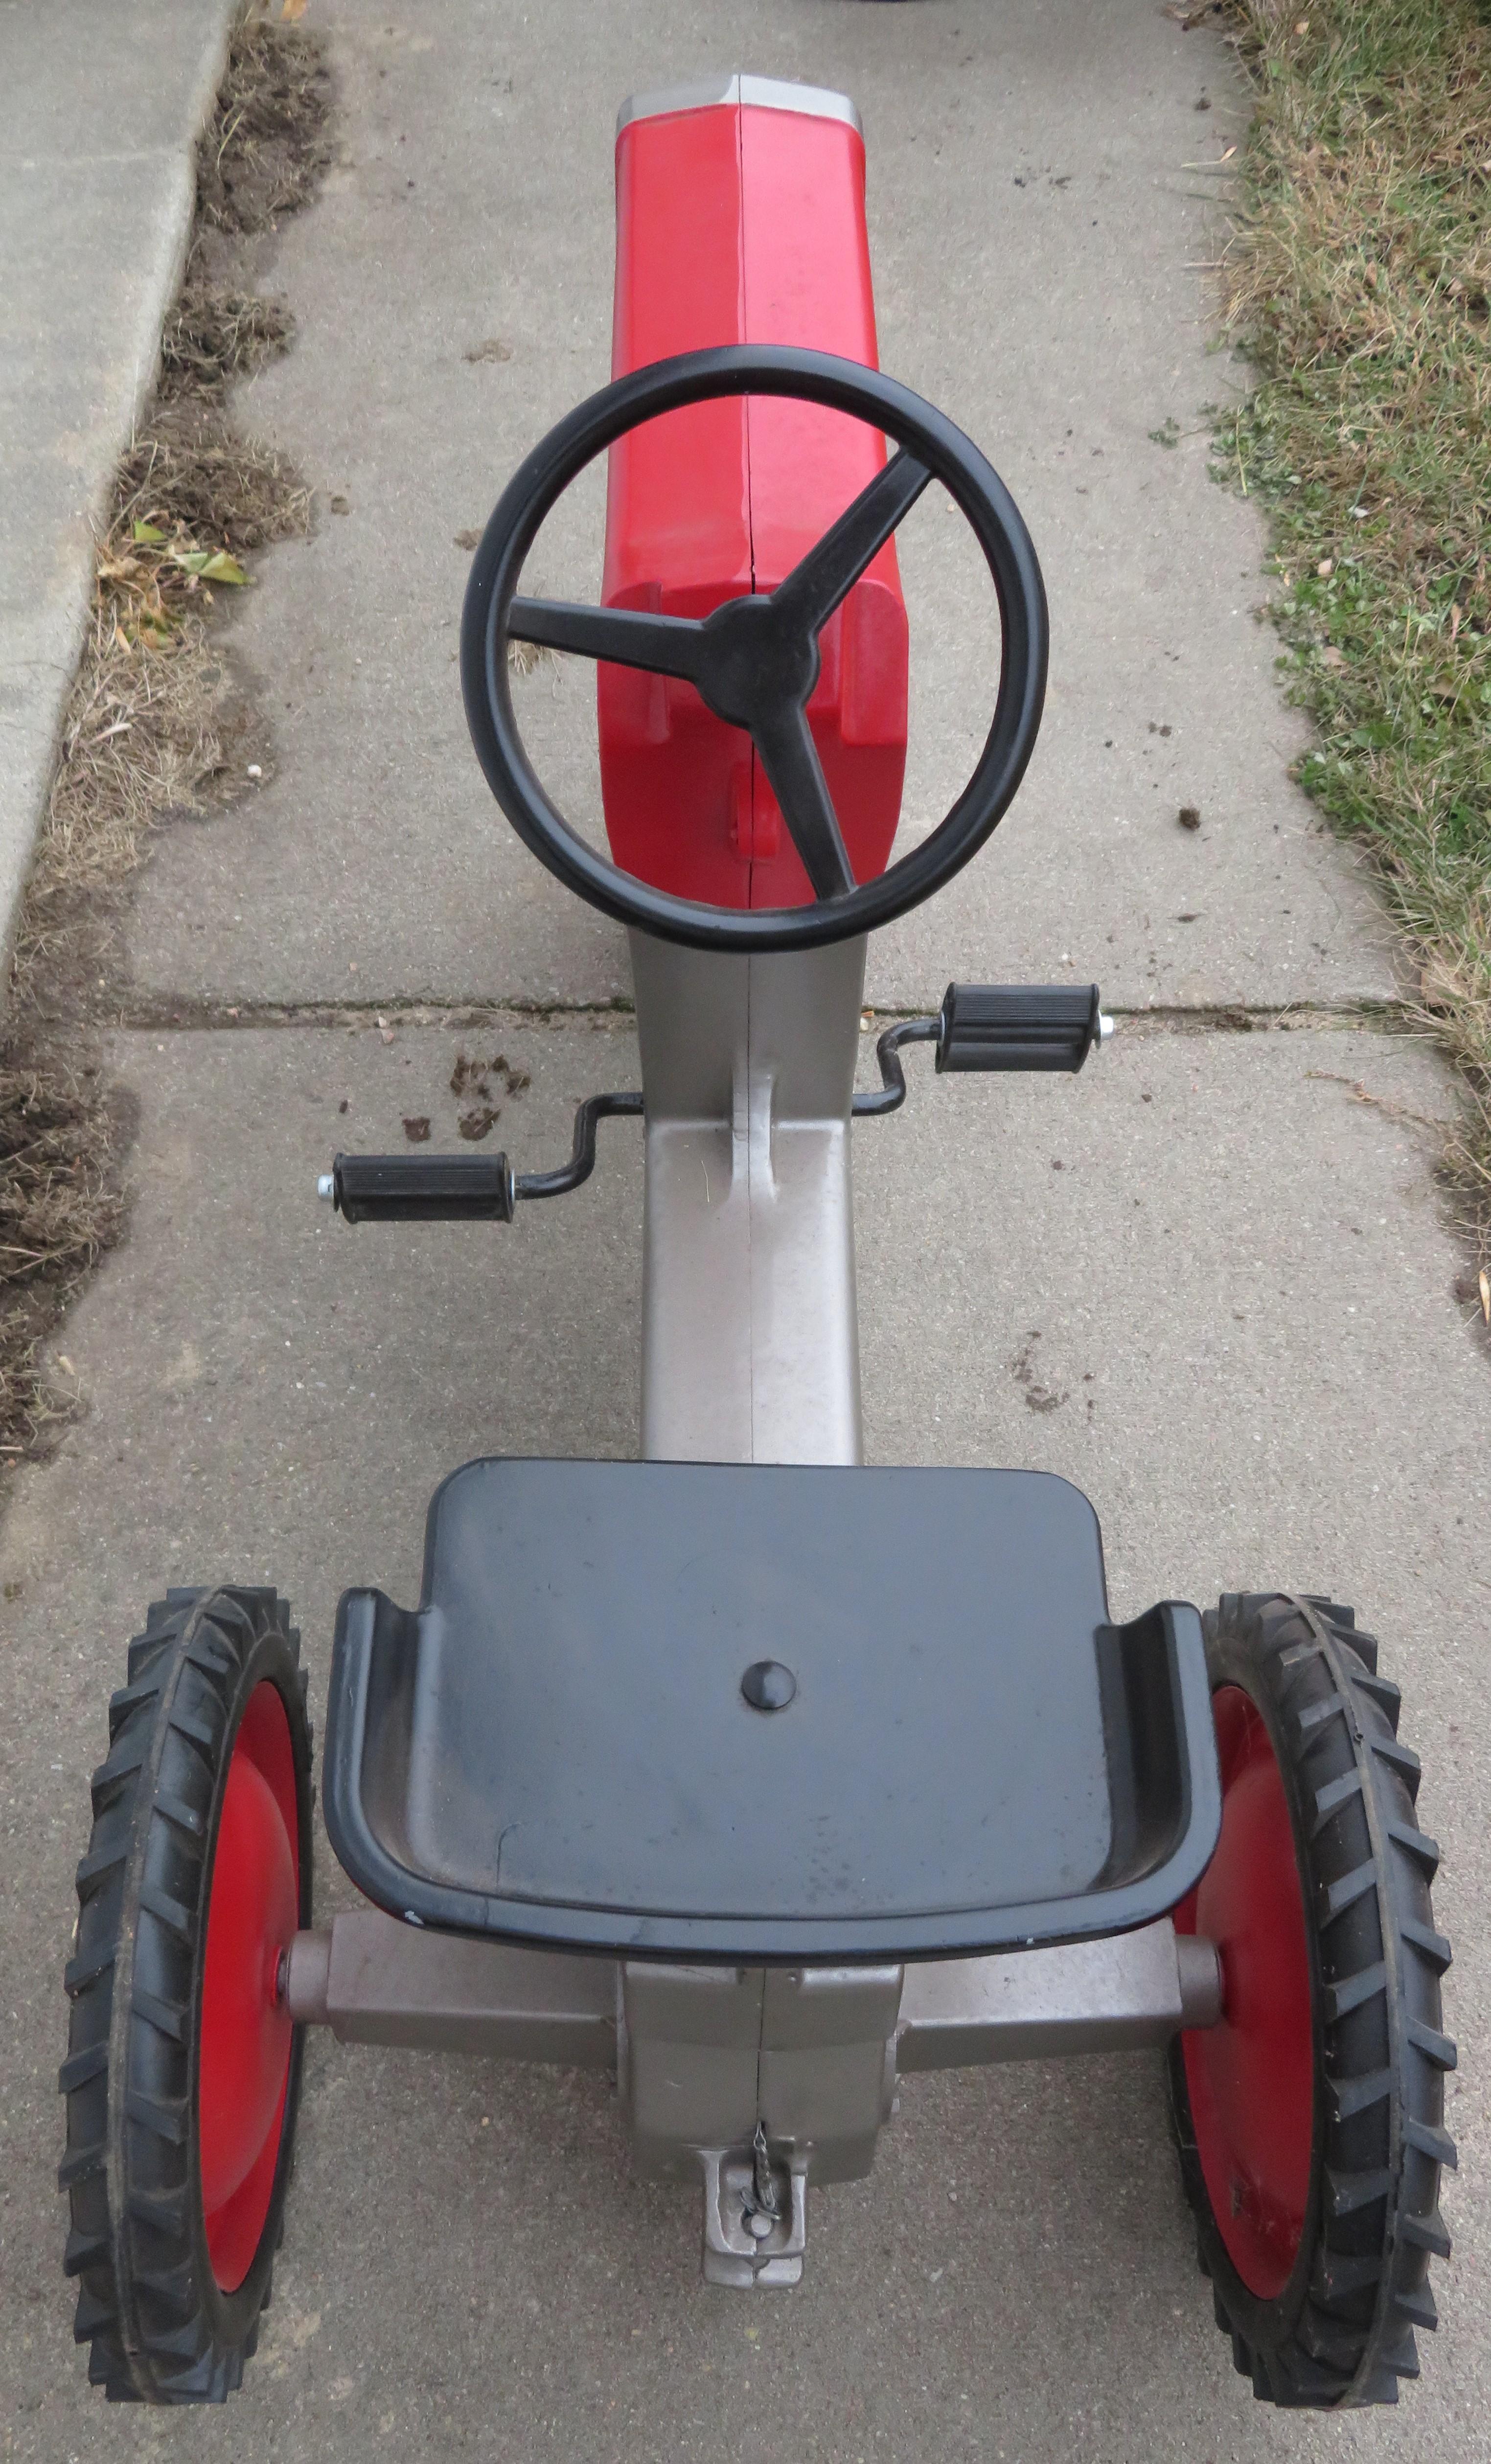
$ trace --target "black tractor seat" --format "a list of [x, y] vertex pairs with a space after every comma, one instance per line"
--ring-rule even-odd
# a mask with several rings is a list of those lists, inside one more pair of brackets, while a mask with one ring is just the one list
[[446, 1479], [429, 1507], [422, 1606], [407, 1612], [374, 1589], [347, 1592], [339, 1609], [325, 1760], [326, 1823], [337, 1857], [371, 1900], [416, 1924], [614, 1954], [741, 1963], [884, 1961], [1004, 1948], [1138, 1926], [1171, 1908], [1201, 1875], [1218, 1836], [1218, 1787], [1199, 1617], [1190, 1605], [1165, 1603], [1123, 1628], [1108, 1621], [1098, 1519], [1085, 1497], [1056, 1476], [1021, 1471], [842, 1468], [494, 1459], [473, 1462]]

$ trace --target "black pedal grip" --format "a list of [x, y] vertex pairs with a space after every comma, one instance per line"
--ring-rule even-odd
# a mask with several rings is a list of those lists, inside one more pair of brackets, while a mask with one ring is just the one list
[[939, 1015], [936, 1061], [937, 1071], [1077, 1071], [1100, 1036], [1100, 998], [1098, 986], [989, 986], [950, 983]]
[[489, 1155], [336, 1155], [333, 1171], [334, 1202], [346, 1221], [443, 1221], [471, 1219], [509, 1222], [514, 1219], [515, 1182], [504, 1153]]

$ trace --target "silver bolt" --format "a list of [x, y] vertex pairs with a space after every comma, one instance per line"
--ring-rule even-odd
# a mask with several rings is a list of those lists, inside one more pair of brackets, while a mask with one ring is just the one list
[[768, 2237], [773, 2228], [773, 2219], [758, 2211], [754, 2211], [746, 2217], [747, 2232], [755, 2240], [761, 2241]]
[[327, 1202], [335, 1201], [335, 1175], [325, 1174], [318, 1177], [317, 1186], [318, 1199]]
[[1111, 1016], [1100, 1011], [1098, 1022], [1098, 1040], [1101, 1045], [1111, 1038], [1115, 1030], [1115, 1021]]

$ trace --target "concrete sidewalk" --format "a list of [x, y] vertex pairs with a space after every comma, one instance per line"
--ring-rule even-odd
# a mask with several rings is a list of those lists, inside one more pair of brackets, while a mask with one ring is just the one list
[[[448, 7], [430, 25], [353, 6], [336, 11], [346, 157], [315, 213], [289, 226], [274, 271], [297, 315], [298, 346], [243, 391], [242, 415], [350, 508], [312, 546], [281, 552], [306, 575], [256, 592], [234, 639], [260, 676], [280, 743], [279, 772], [233, 828], [167, 841], [142, 896], [133, 957], [142, 991], [241, 1001], [408, 997], [585, 1001], [627, 989], [623, 936], [537, 869], [494, 808], [471, 757], [453, 668], [467, 557], [455, 536], [481, 527], [512, 468], [548, 425], [608, 376], [613, 223], [612, 121], [624, 94], [740, 58], [852, 92], [864, 118], [882, 363], [961, 421], [1012, 485], [1040, 547], [1052, 610], [1051, 693], [1033, 768], [986, 861], [872, 946], [870, 997], [910, 1006], [939, 998], [947, 979], [1045, 980], [1066, 953], [1123, 1006], [1379, 999], [1393, 989], [1387, 940], [1370, 898], [1284, 772], [1305, 733], [1274, 688], [1275, 639], [1256, 624], [1261, 536], [1253, 511], [1209, 482], [1202, 405], [1233, 381], [1209, 342], [1197, 260], [1212, 253], [1187, 164], [1239, 126], [1227, 53], [1158, 21], [1149, 0], [983, 9], [630, 4], [576, 16], [571, 8]], [[989, 598], [932, 498], [901, 535], [914, 644], [908, 825], [938, 819], [966, 777], [988, 718]], [[590, 671], [571, 662], [530, 678], [522, 709], [540, 767], [581, 822], [596, 811]], [[600, 535], [555, 523], [536, 550], [534, 587], [595, 593]], [[1151, 440], [1169, 416], [1185, 434], [1173, 451]], [[1201, 808], [1199, 835], [1176, 826], [1181, 804]]]
[[[238, 412], [351, 510], [273, 555], [231, 636], [276, 732], [262, 794], [162, 838], [138, 902], [111, 1067], [139, 1107], [134, 1230], [70, 1320], [62, 1342], [91, 1406], [53, 1463], [21, 1473], [0, 1536], [9, 2086], [0, 2119], [0, 2452], [32, 2464], [137, 2456], [184, 2436], [223, 2458], [647, 2459], [1023, 2464], [1484, 2456], [1491, 2390], [1483, 2042], [1491, 1996], [1484, 1821], [1491, 1384], [1458, 1317], [1428, 1132], [1453, 1092], [1435, 1057], [1362, 1014], [1392, 991], [1392, 949], [1364, 884], [1285, 775], [1301, 737], [1252, 615], [1263, 538], [1253, 511], [1209, 484], [1202, 436], [1156, 447], [1229, 381], [1207, 343], [1205, 212], [1183, 167], [1238, 131], [1230, 55], [1142, 0], [843, 8], [825, 0], [449, 1], [439, 11], [312, 0], [339, 77], [340, 156], [320, 203], [283, 231], [272, 273], [297, 316], [296, 349], [241, 392]], [[626, 91], [734, 65], [847, 88], [866, 116], [882, 357], [988, 446], [1026, 511], [1052, 586], [1055, 690], [1039, 759], [1018, 806], [953, 894], [883, 937], [871, 959], [881, 1001], [935, 1000], [948, 977], [1099, 977], [1121, 1030], [1078, 1081], [916, 1081], [906, 1112], [855, 1135], [866, 1437], [878, 1462], [1031, 1463], [1073, 1478], [1101, 1512], [1115, 1611], [1279, 1582], [1354, 1600], [1405, 1692], [1404, 1734], [1424, 1755], [1423, 1817], [1447, 1852], [1436, 1907], [1457, 1945], [1446, 2022], [1472, 2050], [1448, 2107], [1464, 2168], [1444, 2197], [1457, 2255], [1435, 2277], [1444, 2326], [1397, 2411], [1329, 2420], [1257, 2407], [1213, 2324], [1167, 2142], [1159, 2063], [1144, 2057], [910, 2080], [871, 2180], [817, 2197], [801, 2291], [745, 2302], [699, 2284], [696, 2202], [631, 2181], [614, 2108], [596, 2080], [312, 2043], [296, 2179], [261, 2350], [226, 2418], [173, 2425], [102, 2410], [71, 2355], [55, 2167], [62, 1961], [106, 1701], [145, 1602], [174, 1581], [274, 1579], [297, 1607], [319, 1717], [337, 1595], [350, 1581], [414, 1595], [428, 1490], [475, 1452], [620, 1454], [635, 1447], [641, 1148], [619, 1123], [586, 1189], [504, 1232], [348, 1233], [313, 1197], [333, 1148], [400, 1145], [402, 1116], [426, 1111], [449, 1143], [456, 1049], [501, 1049], [533, 1078], [497, 1133], [522, 1169], [559, 1155], [579, 1095], [637, 1080], [618, 938], [528, 859], [490, 802], [467, 743], [452, 666], [466, 551], [519, 453], [606, 372], [612, 115]], [[976, 604], [925, 525], [907, 554], [915, 656], [913, 816], [927, 810], [976, 721]], [[586, 793], [589, 679], [561, 667], [528, 681], [524, 715], [565, 792]], [[1218, 1029], [1215, 1004], [1257, 1011], [1254, 1032]], [[323, 1855], [320, 1911], [348, 1896]]]
[[0, 968], [7, 951], [49, 789], [63, 710], [77, 668], [92, 591], [96, 529], [107, 516], [117, 461], [154, 383], [163, 320], [180, 278], [195, 201], [194, 144], [216, 98], [235, 0], [0, 0], [0, 86], [6, 94], [7, 144], [0, 154]]

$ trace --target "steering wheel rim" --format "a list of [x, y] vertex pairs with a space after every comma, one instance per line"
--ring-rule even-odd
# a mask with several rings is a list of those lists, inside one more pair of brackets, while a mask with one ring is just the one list
[[[903, 384], [855, 363], [796, 347], [736, 345], [691, 353], [644, 366], [588, 397], [549, 432], [514, 473], [490, 518], [473, 560], [463, 607], [460, 668], [468, 724], [487, 781], [519, 837], [558, 879], [599, 911], [658, 937], [703, 949], [747, 954], [821, 946], [879, 928], [936, 893], [986, 843], [1019, 788], [1036, 741], [1043, 704], [1048, 639], [1044, 592], [1035, 550], [1017, 506], [988, 461], [955, 425]], [[903, 450], [848, 511], [851, 515], [909, 455], [926, 473], [884, 533], [888, 538], [930, 478], [940, 479], [973, 529], [995, 583], [1001, 625], [1000, 672], [994, 715], [982, 751], [958, 798], [932, 832], [878, 876], [802, 906], [761, 910], [718, 908], [663, 891], [598, 854], [554, 806], [527, 757], [512, 705], [507, 650], [510, 638], [560, 639], [559, 619], [603, 614], [545, 602], [515, 602], [522, 565], [545, 517], [581, 471], [627, 431], [663, 413], [705, 400], [749, 394], [802, 399], [862, 418]], [[778, 589], [786, 590], [842, 527], [836, 523]], [[725, 603], [726, 608], [766, 607], [774, 593]], [[653, 665], [608, 650], [585, 653], [625, 664]]]

